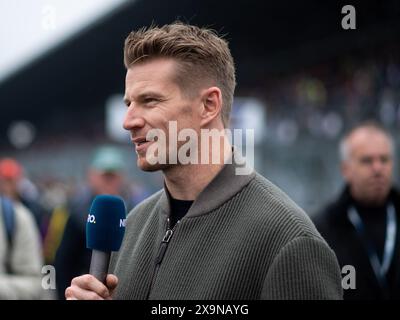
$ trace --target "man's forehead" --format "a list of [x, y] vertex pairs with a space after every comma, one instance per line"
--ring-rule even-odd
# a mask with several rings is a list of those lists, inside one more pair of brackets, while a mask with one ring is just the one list
[[351, 152], [358, 153], [368, 154], [381, 153], [391, 153], [390, 146], [390, 141], [388, 137], [382, 132], [375, 130], [374, 131], [370, 130], [361, 130], [353, 133], [348, 139], [348, 142]]

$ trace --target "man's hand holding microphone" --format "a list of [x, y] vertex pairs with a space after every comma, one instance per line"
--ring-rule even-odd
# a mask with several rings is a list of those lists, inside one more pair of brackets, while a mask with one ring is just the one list
[[89, 274], [84, 275], [74, 278], [71, 283], [71, 286], [66, 289], [65, 296], [67, 300], [110, 300], [115, 289], [118, 283], [118, 279], [115, 275], [107, 274], [110, 260], [111, 252], [119, 250], [124, 236], [126, 219], [126, 210], [124, 202], [121, 198], [109, 195], [101, 195], [94, 198], [88, 217], [86, 227], [86, 244], [88, 248], [93, 250], [92, 255]]

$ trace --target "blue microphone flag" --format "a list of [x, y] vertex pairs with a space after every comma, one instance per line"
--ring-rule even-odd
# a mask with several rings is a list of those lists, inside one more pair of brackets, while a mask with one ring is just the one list
[[87, 220], [86, 227], [86, 244], [87, 248], [106, 252], [119, 250], [123, 239], [125, 229], [126, 217], [126, 210], [124, 202], [120, 197], [109, 195], [99, 195], [93, 200]]

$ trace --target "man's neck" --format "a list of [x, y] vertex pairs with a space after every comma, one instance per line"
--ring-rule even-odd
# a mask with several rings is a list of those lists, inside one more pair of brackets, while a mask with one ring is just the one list
[[231, 157], [232, 151], [232, 145], [228, 144], [223, 144], [225, 148], [221, 147], [221, 153], [222, 157], [219, 164], [199, 164], [177, 165], [169, 168], [163, 171], [165, 178], [165, 183], [168, 190], [173, 198], [183, 200], [195, 200], [197, 197], [222, 169], [224, 165], [224, 159]]

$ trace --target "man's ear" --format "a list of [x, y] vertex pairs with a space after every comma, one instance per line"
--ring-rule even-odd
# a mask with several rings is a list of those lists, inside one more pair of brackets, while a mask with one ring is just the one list
[[222, 107], [222, 95], [221, 90], [217, 87], [211, 87], [204, 90], [201, 94], [202, 105], [201, 112], [201, 124], [200, 122], [201, 127], [206, 126], [217, 117], [221, 117]]

